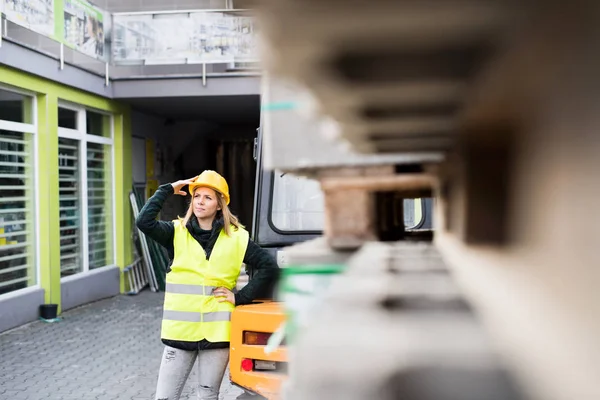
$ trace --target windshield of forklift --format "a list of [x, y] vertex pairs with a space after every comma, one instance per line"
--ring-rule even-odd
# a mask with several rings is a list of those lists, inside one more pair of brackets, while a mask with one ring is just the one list
[[[303, 177], [298, 177], [275, 170], [272, 196], [271, 219], [274, 226], [279, 230], [293, 232], [322, 231], [324, 226], [324, 199], [323, 194], [317, 181]], [[415, 227], [420, 224], [423, 218], [422, 199], [404, 199], [404, 224], [409, 229]]]
[[273, 223], [277, 229], [284, 231], [322, 231], [324, 224], [324, 199], [323, 194], [317, 181], [275, 171], [272, 201], [271, 218]]

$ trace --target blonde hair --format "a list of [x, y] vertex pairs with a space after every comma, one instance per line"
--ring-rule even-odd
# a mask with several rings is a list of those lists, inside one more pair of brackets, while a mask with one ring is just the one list
[[[218, 191], [213, 189], [217, 195], [216, 197], [217, 199], [218, 205], [221, 209], [220, 211], [222, 215], [224, 224], [223, 228], [225, 232], [228, 236], [231, 236], [231, 232], [232, 226], [237, 230], [244, 227], [236, 216], [232, 214], [227, 204], [223, 195]], [[188, 208], [188, 209], [184, 218], [182, 222], [183, 226], [187, 226], [188, 223], [193, 215], [193, 195]], [[219, 215], [218, 211], [215, 217], [217, 219]], [[195, 195], [195, 189], [194, 192]]]

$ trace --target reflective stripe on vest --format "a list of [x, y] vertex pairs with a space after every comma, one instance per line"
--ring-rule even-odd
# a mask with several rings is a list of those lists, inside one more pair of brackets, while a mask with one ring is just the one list
[[177, 284], [166, 282], [166, 292], [180, 294], [189, 294], [208, 295], [212, 294], [212, 290], [216, 289], [216, 286], [191, 285], [189, 284]]
[[206, 255], [200, 244], [194, 239], [180, 221], [174, 221], [175, 232], [173, 244], [175, 256], [170, 271], [167, 275], [161, 337], [165, 339], [196, 342], [205, 339], [211, 342], [225, 342], [230, 340], [230, 319], [234, 306], [228, 302], [219, 303], [211, 292], [218, 287], [234, 288], [238, 278], [248, 242], [248, 232], [243, 229], [233, 230], [231, 236], [227, 236], [222, 230], [211, 252], [210, 260], [206, 260]]
[[176, 321], [195, 322], [208, 322], [231, 321], [231, 312], [211, 312], [207, 313], [191, 312], [183, 311], [163, 310], [163, 319]]

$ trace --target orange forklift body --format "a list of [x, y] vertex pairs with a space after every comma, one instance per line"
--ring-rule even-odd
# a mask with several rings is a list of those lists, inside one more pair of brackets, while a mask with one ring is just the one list
[[[251, 332], [271, 334], [281, 326], [285, 318], [281, 303], [273, 302], [266, 302], [236, 307], [232, 315], [231, 323], [230, 372], [231, 381], [236, 385], [244, 389], [265, 397], [270, 400], [276, 400], [280, 398], [281, 385], [287, 376], [285, 372], [287, 365], [287, 350], [283, 344], [269, 355], [265, 353], [265, 345], [253, 345], [244, 343], [244, 332]], [[249, 372], [241, 366], [245, 359], [246, 365], [255, 365], [256, 361], [265, 361], [278, 366], [277, 370], [263, 370], [254, 367]]]

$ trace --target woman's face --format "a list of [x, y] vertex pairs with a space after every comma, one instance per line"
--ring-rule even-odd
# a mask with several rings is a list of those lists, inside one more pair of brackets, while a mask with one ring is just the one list
[[218, 205], [217, 194], [215, 190], [208, 188], [204, 187], [200, 187], [195, 190], [194, 194], [193, 203], [193, 211], [195, 216], [200, 219], [207, 220], [213, 220], [217, 212], [217, 211], [221, 209]]

